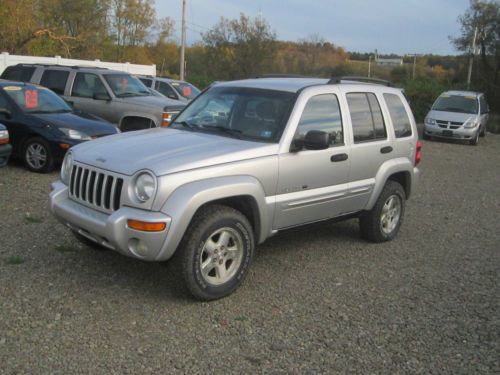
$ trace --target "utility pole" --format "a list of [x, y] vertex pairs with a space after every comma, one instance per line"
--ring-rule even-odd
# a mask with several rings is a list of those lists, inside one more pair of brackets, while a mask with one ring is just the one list
[[470, 87], [472, 70], [472, 69], [474, 57], [476, 53], [476, 45], [477, 29], [477, 25], [474, 30], [474, 34], [472, 44], [472, 49], [469, 61], [468, 73], [467, 84], [467, 89], [471, 88]]
[[182, 11], [182, 30], [181, 43], [180, 64], [180, 80], [185, 80], [185, 58], [186, 36], [186, 0], [183, 0]]
[[371, 76], [371, 63], [372, 55], [369, 55], [368, 73], [368, 78], [372, 77]]
[[412, 79], [415, 80], [416, 68], [416, 61], [417, 55], [415, 52], [414, 56], [413, 67]]

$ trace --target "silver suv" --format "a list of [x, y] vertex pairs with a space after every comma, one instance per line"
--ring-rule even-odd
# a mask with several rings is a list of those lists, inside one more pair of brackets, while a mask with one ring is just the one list
[[174, 259], [191, 293], [199, 299], [208, 300], [226, 296], [238, 288], [248, 271], [256, 245], [284, 229], [329, 219], [359, 217], [361, 236], [371, 241], [380, 242], [393, 239], [400, 230], [406, 203], [419, 177], [420, 146], [414, 118], [401, 90], [377, 84], [365, 84], [337, 79], [293, 78], [262, 78], [216, 84], [195, 99], [176, 119], [171, 127], [138, 132], [134, 136], [124, 133], [73, 147], [63, 162], [61, 180], [53, 183], [50, 195], [50, 208], [57, 218], [74, 232], [79, 239], [140, 259], [151, 261]]
[[425, 126], [423, 138], [428, 140], [432, 137], [454, 139], [467, 141], [472, 145], [477, 145], [480, 136], [484, 137], [486, 134], [486, 130], [489, 114], [489, 108], [483, 93], [464, 91], [449, 91], [441, 94], [436, 100], [425, 119]]
[[193, 85], [187, 82], [164, 77], [141, 76], [137, 76], [141, 81], [144, 85], [159, 92], [168, 98], [175, 100], [178, 100], [182, 102], [188, 102], [195, 98], [201, 91]]
[[21, 64], [8, 67], [2, 74], [2, 78], [39, 84], [50, 89], [61, 96], [75, 108], [102, 118], [118, 126], [121, 131], [139, 130], [154, 127], [168, 126], [175, 115], [185, 107], [185, 103], [159, 96], [155, 96], [144, 86], [140, 80], [125, 72], [110, 70], [105, 68], [74, 66]]

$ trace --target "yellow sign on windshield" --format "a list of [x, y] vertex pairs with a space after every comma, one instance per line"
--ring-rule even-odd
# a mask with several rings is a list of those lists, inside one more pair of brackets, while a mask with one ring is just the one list
[[6, 91], [18, 91], [22, 90], [22, 87], [18, 86], [5, 86], [4, 89]]

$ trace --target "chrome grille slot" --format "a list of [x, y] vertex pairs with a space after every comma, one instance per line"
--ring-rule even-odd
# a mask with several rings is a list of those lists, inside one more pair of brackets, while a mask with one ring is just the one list
[[71, 173], [69, 193], [71, 199], [79, 202], [87, 206], [106, 212], [116, 211], [120, 206], [123, 183], [123, 178], [117, 176], [108, 172], [95, 169], [94, 168], [80, 165], [74, 165]]

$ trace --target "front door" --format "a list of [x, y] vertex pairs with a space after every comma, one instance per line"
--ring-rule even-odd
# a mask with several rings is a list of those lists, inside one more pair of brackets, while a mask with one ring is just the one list
[[282, 153], [279, 158], [279, 175], [274, 224], [274, 229], [280, 229], [310, 222], [327, 219], [343, 213], [342, 203], [345, 196], [348, 183], [350, 149], [344, 142], [344, 132], [338, 99], [335, 94], [326, 93], [310, 97], [306, 103], [298, 124], [294, 139], [303, 139], [308, 131], [317, 130], [326, 132], [331, 135], [331, 144], [328, 149], [320, 150], [303, 150]]

